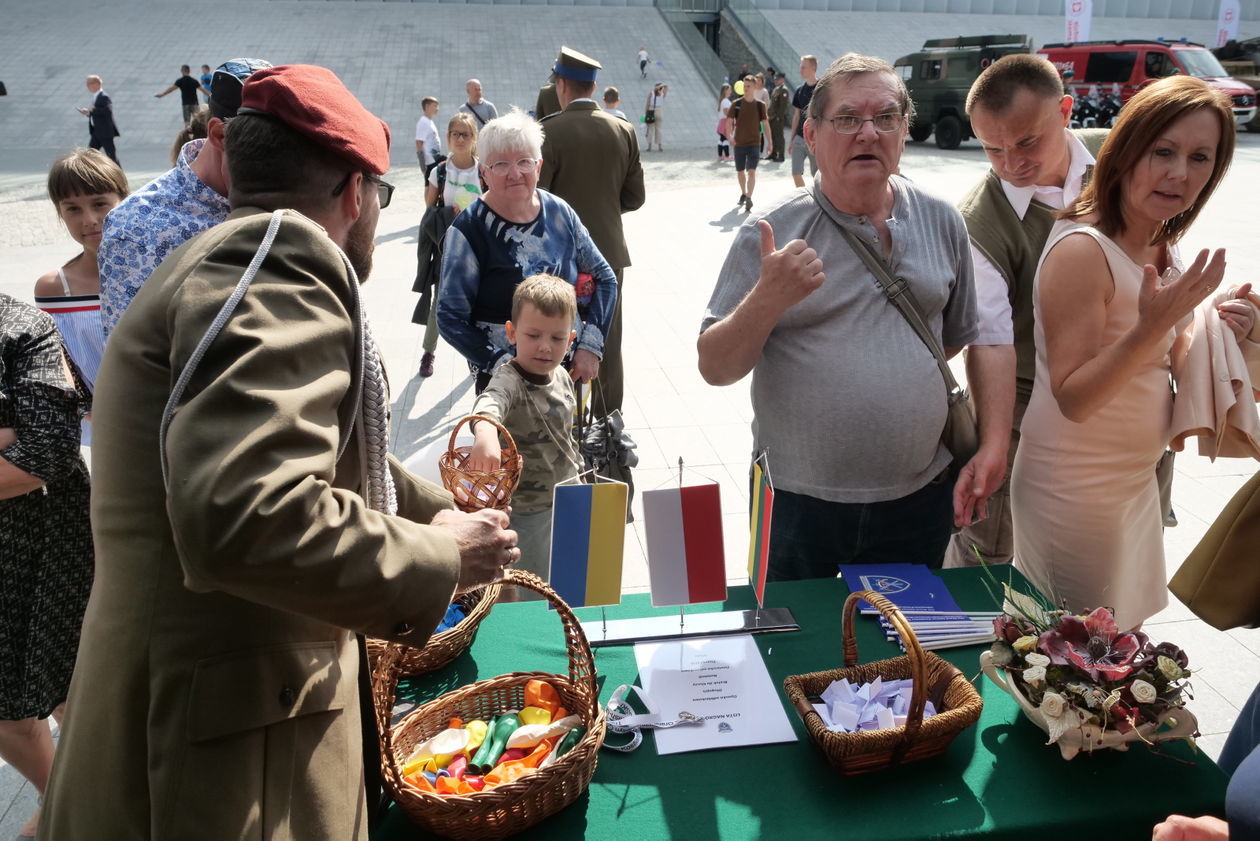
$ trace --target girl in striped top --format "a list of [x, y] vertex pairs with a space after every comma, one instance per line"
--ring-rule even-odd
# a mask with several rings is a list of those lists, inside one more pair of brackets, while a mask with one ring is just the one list
[[[126, 176], [116, 163], [97, 150], [79, 149], [59, 159], [53, 164], [48, 177], [48, 192], [68, 233], [82, 248], [81, 252], [61, 267], [40, 277], [35, 286], [35, 304], [51, 315], [62, 336], [70, 358], [87, 387], [93, 389], [104, 350], [104, 338], [100, 315], [100, 292], [97, 255], [105, 215], [129, 193]], [[85, 419], [83, 430], [83, 444], [90, 445], [90, 427]]]

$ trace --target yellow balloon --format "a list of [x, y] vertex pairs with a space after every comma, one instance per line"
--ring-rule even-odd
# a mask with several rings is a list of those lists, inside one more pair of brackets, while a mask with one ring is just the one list
[[738, 96], [742, 96], [744, 92], [744, 84], [742, 79], [736, 81], [733, 86], [734, 93]]
[[551, 715], [549, 711], [538, 707], [528, 706], [520, 710], [518, 717], [523, 725], [546, 724], [551, 724]]
[[476, 750], [482, 743], [486, 737], [489, 728], [487, 722], [480, 720], [473, 720], [466, 723], [464, 729], [468, 731], [470, 738], [468, 743], [463, 750], [471, 757]]

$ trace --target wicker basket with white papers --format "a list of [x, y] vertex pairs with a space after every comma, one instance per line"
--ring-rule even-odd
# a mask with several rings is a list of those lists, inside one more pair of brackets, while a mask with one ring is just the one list
[[[821, 749], [830, 765], [844, 775], [855, 775], [903, 765], [943, 753], [957, 734], [977, 721], [984, 703], [975, 688], [958, 669], [932, 652], [924, 652], [907, 620], [892, 602], [872, 591], [864, 590], [849, 594], [843, 609], [844, 668], [787, 677], [784, 682], [785, 691], [801, 717], [812, 741]], [[906, 724], [888, 729], [848, 733], [830, 731], [812, 704], [830, 684], [843, 678], [854, 684], [869, 683], [877, 677], [887, 680], [912, 678], [913, 692]], [[908, 653], [900, 657], [859, 665], [854, 625], [858, 604], [864, 600], [877, 609], [895, 627]], [[937, 714], [922, 718], [926, 700], [932, 699]]]

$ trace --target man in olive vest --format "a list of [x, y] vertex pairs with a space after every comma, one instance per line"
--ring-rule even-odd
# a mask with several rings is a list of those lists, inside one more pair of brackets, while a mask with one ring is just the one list
[[1106, 134], [1104, 130], [1071, 131], [1067, 127], [1073, 104], [1053, 66], [1041, 56], [1024, 54], [1005, 56], [982, 71], [968, 94], [966, 109], [974, 133], [993, 167], [958, 205], [968, 228], [974, 264], [980, 335], [968, 349], [967, 368], [983, 440], [994, 440], [1009, 423], [1012, 432], [1006, 460], [1000, 463], [968, 464], [954, 491], [956, 524], [964, 527], [951, 541], [944, 566], [1011, 562], [1013, 547], [1007, 482], [980, 505], [980, 487], [991, 487], [990, 473], [1009, 472], [1018, 445], [1020, 424], [1034, 384], [1034, 354], [1032, 288], [1038, 261], [1053, 224], [1054, 212], [1075, 202]]

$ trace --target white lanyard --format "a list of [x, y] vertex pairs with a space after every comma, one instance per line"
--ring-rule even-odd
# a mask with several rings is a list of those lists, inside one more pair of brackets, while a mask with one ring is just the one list
[[[676, 719], [663, 721], [656, 707], [637, 685], [620, 685], [612, 694], [606, 707], [607, 731], [614, 733], [632, 733], [630, 741], [622, 745], [614, 745], [605, 741], [603, 747], [622, 752], [631, 752], [641, 744], [643, 739], [642, 729], [664, 729], [682, 725], [699, 725], [704, 722], [698, 715], [685, 711], [680, 711]], [[632, 691], [648, 711], [643, 714], [636, 713], [626, 698]]]

